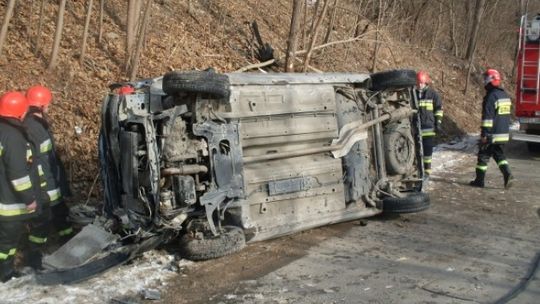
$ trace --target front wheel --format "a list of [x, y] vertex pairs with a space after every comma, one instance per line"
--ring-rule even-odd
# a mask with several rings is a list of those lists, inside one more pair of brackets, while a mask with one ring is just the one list
[[221, 233], [217, 236], [209, 235], [203, 235], [195, 237], [188, 233], [182, 236], [180, 240], [180, 253], [184, 258], [195, 261], [213, 259], [228, 255], [236, 252], [245, 247], [246, 242], [244, 233], [241, 228], [234, 226], [223, 226]]
[[387, 197], [383, 199], [383, 212], [392, 213], [413, 213], [422, 211], [428, 209], [430, 205], [430, 200], [428, 194], [423, 192], [414, 192], [406, 194], [407, 195], [403, 197]]

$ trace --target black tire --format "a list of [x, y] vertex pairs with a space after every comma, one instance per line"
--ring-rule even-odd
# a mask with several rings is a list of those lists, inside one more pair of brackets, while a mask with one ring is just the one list
[[383, 199], [383, 212], [392, 213], [413, 213], [422, 211], [428, 209], [430, 205], [430, 200], [428, 194], [423, 192], [408, 193], [405, 197], [396, 198], [398, 197], [387, 197]]
[[410, 171], [413, 165], [415, 157], [415, 144], [409, 129], [405, 128], [400, 128], [396, 129], [391, 129], [384, 134], [384, 143], [386, 164], [387, 170], [389, 174], [404, 174]]
[[230, 92], [229, 85], [229, 80], [227, 76], [222, 74], [218, 74], [210, 69], [203, 71], [173, 71], [164, 75], [163, 82], [163, 91], [169, 95], [173, 95], [181, 92], [198, 93], [204, 93], [213, 95], [219, 98], [227, 98]]
[[388, 71], [380, 72], [371, 74], [371, 91], [379, 91], [389, 89], [395, 89], [411, 87], [416, 84], [416, 72], [413, 70], [392, 70]]
[[195, 261], [212, 259], [228, 255], [241, 250], [246, 244], [244, 232], [241, 228], [234, 226], [224, 226], [221, 234], [216, 237], [210, 237], [202, 239], [196, 239], [188, 234], [183, 235], [180, 240], [180, 253], [184, 258]]
[[540, 143], [531, 142], [527, 142], [527, 147], [529, 151], [529, 152], [536, 153], [540, 153]]

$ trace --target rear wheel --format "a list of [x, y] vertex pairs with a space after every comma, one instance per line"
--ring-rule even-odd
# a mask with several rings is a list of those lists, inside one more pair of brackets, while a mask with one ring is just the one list
[[234, 226], [223, 226], [221, 232], [218, 236], [208, 235], [203, 235], [193, 236], [192, 234], [188, 233], [181, 237], [180, 242], [180, 254], [185, 258], [196, 261], [212, 259], [228, 255], [241, 250], [246, 245], [245, 236], [241, 228]]
[[397, 89], [411, 87], [416, 84], [416, 72], [413, 70], [390, 70], [392, 71], [387, 71], [371, 74], [371, 91], [379, 91], [387, 89]]
[[527, 142], [527, 146], [529, 151], [532, 152], [536, 153], [540, 152], [540, 143], [531, 142]]
[[163, 91], [169, 95], [173, 95], [181, 92], [194, 93], [204, 93], [213, 95], [219, 98], [227, 98], [230, 92], [229, 85], [229, 81], [226, 75], [216, 73], [211, 69], [203, 71], [173, 71], [164, 75], [163, 80]]
[[416, 192], [412, 193], [408, 193], [405, 197], [387, 197], [383, 199], [383, 212], [392, 213], [413, 213], [422, 211], [428, 209], [430, 205], [430, 202], [428, 194], [423, 192]]
[[391, 129], [385, 132], [384, 137], [385, 156], [388, 173], [393, 174], [404, 174], [410, 171], [413, 165], [415, 157], [415, 145], [409, 128], [403, 128]]

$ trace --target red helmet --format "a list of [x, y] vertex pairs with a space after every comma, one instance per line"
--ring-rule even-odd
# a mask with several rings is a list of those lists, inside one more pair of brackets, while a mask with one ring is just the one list
[[4, 94], [0, 99], [0, 116], [6, 117], [10, 117], [22, 120], [26, 114], [29, 106], [26, 97], [20, 92], [15, 91], [11, 91]]
[[49, 105], [52, 99], [52, 95], [51, 91], [47, 88], [43, 86], [39, 85], [37, 85], [28, 89], [26, 93], [26, 97], [28, 101], [29, 106], [33, 106], [41, 108]]
[[495, 87], [499, 87], [500, 85], [501, 78], [500, 74], [497, 70], [493, 69], [489, 69], [484, 72], [484, 85], [486, 85], [490, 83]]
[[426, 71], [419, 71], [417, 74], [417, 79], [416, 77], [417, 85], [418, 86], [420, 86], [420, 84], [426, 84], [426, 85], [430, 83], [431, 81], [429, 75]]

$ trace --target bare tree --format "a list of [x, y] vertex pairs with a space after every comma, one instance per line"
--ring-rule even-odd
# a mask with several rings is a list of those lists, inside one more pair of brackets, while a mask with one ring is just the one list
[[40, 7], [39, 17], [38, 28], [36, 36], [35, 45], [35, 54], [37, 55], [39, 51], [41, 40], [42, 33], [43, 29], [44, 15], [44, 6], [45, 0], [41, 0]]
[[81, 63], [82, 63], [84, 59], [86, 46], [87, 42], [88, 32], [92, 10], [93, 0], [89, 0], [88, 3], [87, 13], [83, 33], [83, 38], [82, 42], [80, 58], [79, 58]]
[[0, 57], [1, 55], [4, 43], [6, 38], [10, 20], [13, 14], [13, 10], [15, 6], [16, 2], [16, 0], [10, 0], [7, 4], [6, 14], [5, 14], [1, 30], [0, 31]]
[[63, 28], [64, 16], [65, 8], [67, 0], [60, 0], [57, 22], [54, 39], [53, 46], [51, 54], [50, 62], [48, 68], [50, 70], [54, 69], [56, 66], [60, 43], [62, 35]]
[[450, 29], [450, 37], [452, 44], [452, 48], [454, 56], [458, 57], [458, 48], [456, 36], [456, 21], [455, 4], [455, 0], [450, 0], [450, 22], [451, 20]]
[[136, 77], [139, 64], [139, 60], [146, 37], [146, 32], [150, 18], [149, 19], [152, 3], [153, 5], [153, 0], [148, 0], [145, 9], [143, 19], [139, 28], [137, 44], [135, 49], [133, 58], [131, 61], [131, 67], [130, 80], [133, 81]]
[[300, 15], [302, 10], [302, 4], [303, 0], [293, 0], [293, 10], [292, 14], [288, 40], [287, 43], [287, 50], [285, 66], [285, 72], [290, 72], [294, 71], [294, 59], [297, 46], [297, 40]]
[[103, 24], [104, 10], [104, 6], [105, 0], [100, 0], [100, 9], [99, 18], [98, 43], [101, 43], [102, 39], [103, 31]]
[[476, 48], [476, 45], [478, 33], [480, 26], [485, 3], [485, 0], [477, 0], [476, 5], [473, 24], [472, 26], [471, 37], [470, 37], [465, 58], [469, 60], [471, 60], [471, 59]]
[[326, 0], [324, 3], [320, 16], [314, 16], [315, 19], [312, 28], [310, 41], [304, 61], [304, 64], [303, 71], [306, 72], [309, 66], [309, 62], [312, 54], [313, 48], [315, 44], [318, 34], [318, 32], [320, 28], [321, 22], [324, 18], [327, 10], [328, 4], [330, 0]]
[[437, 40], [439, 32], [441, 25], [441, 21], [443, 13], [443, 6], [442, 2], [439, 2], [439, 10], [437, 18], [437, 22], [436, 27], [433, 34], [431, 46], [431, 49], [432, 51], [435, 47]]
[[378, 55], [380, 34], [383, 12], [383, 0], [379, 0], [379, 7], [377, 21], [377, 29], [375, 41], [375, 45], [373, 54], [373, 58], [371, 70], [373, 72], [377, 71], [376, 70], [376, 64]]
[[128, 3], [127, 19], [126, 26], [126, 56], [125, 60], [126, 70], [129, 70], [130, 61], [133, 53], [133, 47], [134, 47], [137, 30], [137, 21], [140, 11], [137, 11], [138, 4], [139, 0], [129, 0]]
[[331, 14], [330, 13], [330, 17], [328, 27], [323, 41], [325, 41], [322, 43], [328, 43], [333, 29], [337, 11], [338, 7], [338, 0], [334, 0], [334, 2]]
[[360, 35], [360, 21], [363, 17], [362, 14], [363, 0], [360, 0], [358, 4], [357, 5], [357, 11], [355, 21], [355, 29], [353, 37], [356, 37]]
[[34, 22], [33, 22], [32, 18], [34, 17], [34, 0], [32, 0], [30, 2], [30, 6], [29, 19], [28, 21], [29, 23], [26, 28], [26, 33], [28, 41], [29, 42], [31, 42], [31, 34], [33, 27]]

